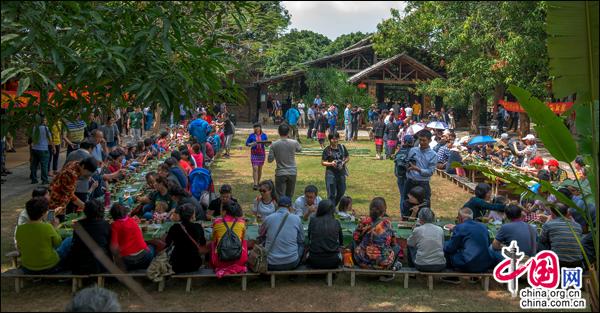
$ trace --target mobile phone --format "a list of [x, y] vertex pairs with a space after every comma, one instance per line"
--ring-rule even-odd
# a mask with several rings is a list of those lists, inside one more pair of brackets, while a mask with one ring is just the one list
[[54, 221], [55, 215], [55, 211], [53, 210], [49, 210], [47, 216], [47, 221], [50, 222]]

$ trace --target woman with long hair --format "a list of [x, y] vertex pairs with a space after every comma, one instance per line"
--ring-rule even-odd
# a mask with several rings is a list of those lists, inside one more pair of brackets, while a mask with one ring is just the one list
[[309, 249], [307, 262], [311, 267], [319, 269], [331, 269], [339, 267], [342, 261], [341, 254], [341, 250], [343, 246], [343, 234], [340, 222], [334, 218], [335, 206], [332, 201], [328, 199], [320, 202], [315, 217], [311, 218], [308, 229]]

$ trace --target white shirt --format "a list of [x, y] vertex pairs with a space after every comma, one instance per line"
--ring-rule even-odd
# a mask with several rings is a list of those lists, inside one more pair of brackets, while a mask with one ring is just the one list
[[[304, 215], [308, 210], [309, 209], [306, 203], [306, 201], [305, 196], [301, 196], [296, 199], [296, 200], [293, 207], [294, 207], [294, 214], [299, 215], [297, 216], [303, 217]], [[318, 206], [322, 199], [318, 196], [317, 196], [313, 205]]]
[[301, 103], [298, 103], [298, 109], [302, 115], [303, 113], [304, 115], [305, 104], [303, 102], [299, 102]]
[[405, 107], [405, 112], [407, 117], [408, 117], [412, 116], [413, 110], [411, 107], [407, 107], [406, 109]]

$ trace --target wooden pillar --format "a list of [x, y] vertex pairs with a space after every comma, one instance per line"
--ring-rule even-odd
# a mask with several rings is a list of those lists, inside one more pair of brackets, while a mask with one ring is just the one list
[[525, 113], [519, 113], [519, 128], [518, 132], [520, 137], [524, 137], [528, 134], [530, 133], [530, 123], [529, 116]]

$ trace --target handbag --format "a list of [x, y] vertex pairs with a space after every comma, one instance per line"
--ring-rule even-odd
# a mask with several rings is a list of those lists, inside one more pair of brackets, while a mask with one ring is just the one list
[[199, 255], [201, 255], [207, 252], [207, 250], [206, 248], [199, 245], [194, 239], [187, 231], [185, 227], [181, 224], [179, 224], [183, 231], [194, 244], [195, 245]]
[[154, 258], [150, 264], [147, 269], [146, 276], [154, 282], [160, 282], [164, 280], [166, 276], [169, 276], [175, 274], [169, 261], [170, 255], [174, 246], [170, 246], [169, 248], [162, 251], [157, 255]]
[[[266, 273], [268, 269], [268, 256], [272, 247], [265, 248], [262, 244], [255, 244], [252, 250], [248, 254], [248, 263], [249, 267], [253, 272], [258, 273]], [[281, 222], [274, 238], [273, 243], [274, 243], [284, 225], [289, 213], [286, 214]]]

